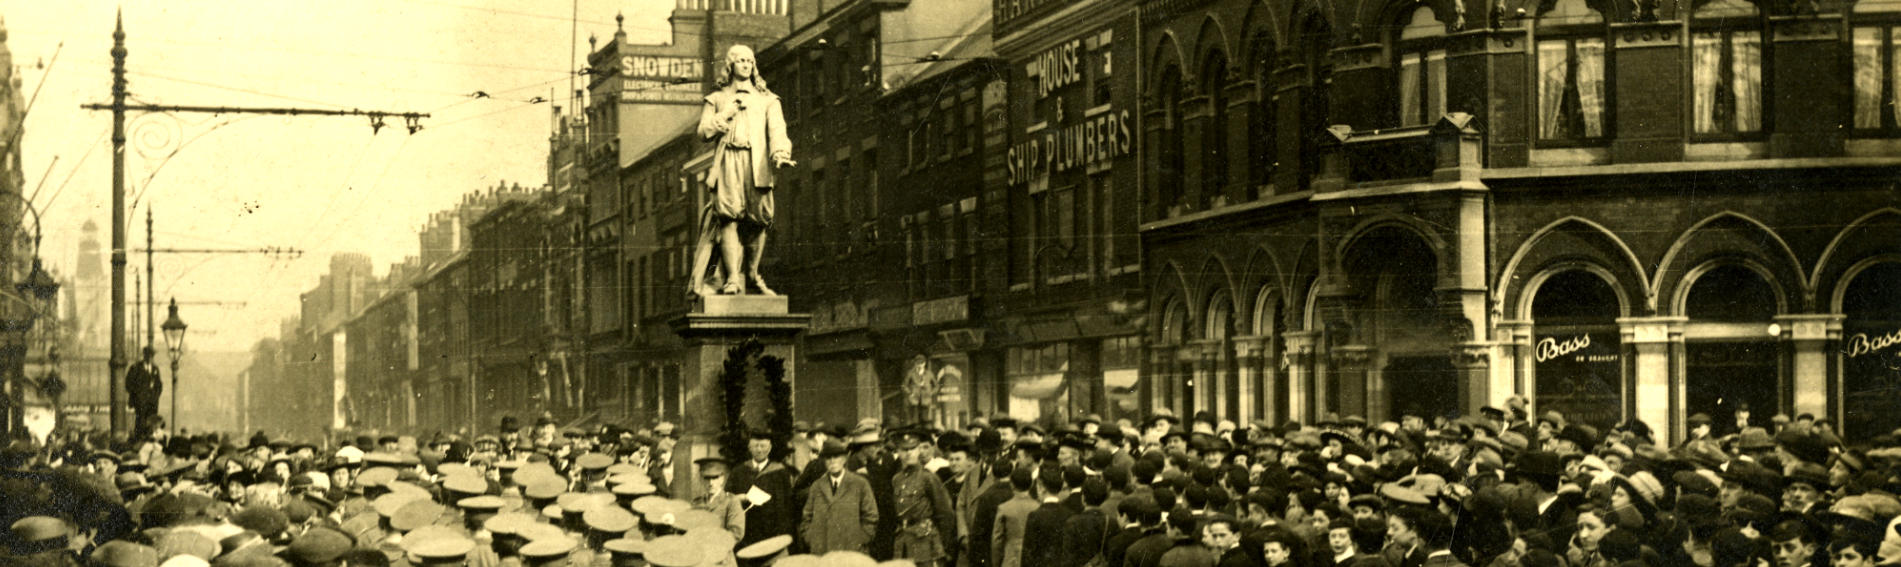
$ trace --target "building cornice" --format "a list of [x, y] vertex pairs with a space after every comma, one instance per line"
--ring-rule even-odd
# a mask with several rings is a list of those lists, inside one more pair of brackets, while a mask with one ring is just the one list
[[1572, 177], [1593, 177], [1721, 172], [1792, 170], [1827, 168], [1832, 169], [1901, 168], [1901, 157], [1825, 157], [1821, 158], [1783, 158], [1697, 162], [1666, 162], [1573, 166], [1498, 168], [1489, 168], [1481, 171], [1480, 179], [1488, 182], [1499, 181], [1524, 181], [1542, 179]]
[[1008, 30], [996, 36], [992, 46], [996, 53], [1007, 59], [1014, 55], [1035, 53], [1082, 33], [1089, 33], [1118, 19], [1132, 16], [1132, 12], [1117, 8], [1116, 3], [1109, 0], [1084, 0], [1045, 15], [1028, 20], [1013, 22]]

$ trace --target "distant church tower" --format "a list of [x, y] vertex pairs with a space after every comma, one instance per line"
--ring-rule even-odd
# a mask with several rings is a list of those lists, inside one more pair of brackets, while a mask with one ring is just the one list
[[96, 224], [88, 219], [82, 227], [82, 236], [77, 249], [75, 308], [78, 316], [79, 340], [84, 355], [108, 356], [109, 347], [109, 332], [107, 328], [109, 321], [109, 283], [106, 278], [104, 258]]

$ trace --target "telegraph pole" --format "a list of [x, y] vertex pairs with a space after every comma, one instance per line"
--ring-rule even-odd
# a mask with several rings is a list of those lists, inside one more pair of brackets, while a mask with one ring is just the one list
[[[125, 202], [125, 116], [127, 111], [226, 114], [255, 114], [333, 116], [368, 116], [374, 133], [382, 128], [386, 117], [402, 118], [410, 135], [422, 129], [421, 120], [430, 117], [429, 113], [323, 109], [287, 107], [245, 107], [190, 105], [127, 104], [126, 57], [125, 34], [122, 13], [115, 14], [114, 44], [110, 52], [113, 59], [112, 101], [108, 104], [85, 104], [81, 107], [88, 110], [110, 110], [113, 114], [112, 142], [113, 146], [112, 202], [113, 208], [111, 270], [111, 317], [110, 392], [109, 396], [111, 429], [115, 433], [129, 433], [132, 429], [126, 414], [125, 372], [129, 365], [126, 350], [127, 335], [125, 286], [127, 259], [127, 232]], [[154, 282], [150, 281], [150, 246], [148, 242], [148, 301]], [[148, 337], [150, 341], [152, 317], [147, 317]]]
[[155, 345], [153, 307], [155, 303], [154, 292], [156, 282], [154, 270], [153, 255], [154, 242], [153, 237], [153, 212], [149, 201], [146, 206], [147, 211], [146, 220], [146, 251], [147, 269], [146, 280], [149, 284], [146, 289], [146, 309], [145, 313], [146, 333], [146, 345]]
[[124, 174], [125, 170], [125, 116], [127, 89], [125, 61], [127, 53], [121, 12], [115, 15], [114, 45], [110, 52], [113, 59], [113, 80], [111, 109], [113, 113], [113, 126], [111, 138], [113, 149], [112, 196], [113, 212], [110, 265], [112, 270], [111, 283], [111, 344], [109, 364], [110, 380], [110, 419], [112, 431], [117, 434], [130, 432], [124, 394], [126, 370], [128, 366], [125, 350], [125, 291], [126, 243]]

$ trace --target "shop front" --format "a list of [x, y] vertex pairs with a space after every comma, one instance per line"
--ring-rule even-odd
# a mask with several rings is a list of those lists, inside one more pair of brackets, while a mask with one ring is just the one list
[[898, 418], [902, 422], [929, 422], [948, 429], [960, 427], [980, 412], [987, 397], [986, 386], [997, 381], [995, 365], [987, 362], [992, 355], [985, 351], [988, 329], [972, 320], [974, 299], [967, 295], [957, 295], [884, 308], [873, 313], [873, 329], [877, 336], [879, 358], [878, 366], [885, 416]]
[[1884, 262], [1870, 266], [1854, 275], [1843, 292], [1842, 303], [1841, 390], [1842, 431], [1846, 437], [1863, 439], [1901, 429], [1901, 262]]
[[793, 384], [798, 418], [816, 424], [851, 424], [861, 418], [880, 415], [879, 385], [872, 332], [883, 324], [876, 317], [881, 310], [876, 301], [860, 301], [852, 298], [821, 302], [812, 310], [812, 326], [805, 339], [803, 366], [798, 369], [799, 379]]
[[1617, 321], [1620, 311], [1619, 299], [1611, 285], [1599, 273], [1583, 269], [1571, 269], [1554, 274], [1540, 284], [1532, 303], [1533, 331], [1531, 350], [1534, 371], [1533, 392], [1534, 406], [1541, 411], [1558, 411], [1570, 422], [1589, 424], [1605, 432], [1624, 419], [1624, 358], [1620, 331]]

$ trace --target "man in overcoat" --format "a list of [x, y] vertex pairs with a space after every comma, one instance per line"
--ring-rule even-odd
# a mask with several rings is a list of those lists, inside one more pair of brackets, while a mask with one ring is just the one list
[[826, 474], [813, 483], [804, 506], [800, 527], [800, 533], [809, 553], [817, 555], [835, 551], [865, 552], [878, 524], [878, 510], [870, 484], [863, 476], [846, 469], [847, 450], [843, 444], [836, 441], [827, 441], [819, 456], [825, 461]]

